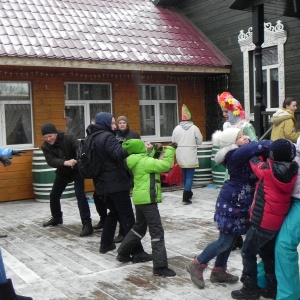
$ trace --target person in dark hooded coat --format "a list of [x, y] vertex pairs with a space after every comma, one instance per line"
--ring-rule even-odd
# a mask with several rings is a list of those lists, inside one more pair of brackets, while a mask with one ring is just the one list
[[[109, 212], [106, 218], [100, 243], [100, 253], [104, 253], [116, 249], [116, 245], [113, 241], [118, 219], [120, 219], [125, 235], [129, 232], [135, 223], [135, 219], [130, 196], [130, 177], [125, 163], [125, 159], [128, 155], [116, 138], [115, 133], [116, 127], [114, 115], [107, 112], [99, 112], [95, 118], [95, 125], [91, 128], [92, 132], [99, 131], [95, 138], [96, 151], [104, 162], [101, 170], [99, 179], [95, 181], [95, 185], [96, 193], [103, 196]], [[152, 256], [145, 252], [140, 242], [134, 249], [132, 253], [132, 261], [135, 263], [152, 260]]]

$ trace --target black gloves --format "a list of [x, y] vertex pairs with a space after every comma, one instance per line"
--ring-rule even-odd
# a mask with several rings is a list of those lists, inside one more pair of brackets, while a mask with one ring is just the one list
[[163, 149], [163, 145], [160, 143], [154, 143], [153, 145], [153, 149], [158, 151], [162, 151]]
[[19, 156], [23, 153], [26, 153], [26, 151], [22, 150], [13, 150], [12, 153], [13, 156]]
[[178, 144], [175, 142], [171, 143], [170, 146], [172, 146], [175, 150], [178, 146]]
[[9, 157], [5, 156], [0, 156], [0, 160], [2, 163], [4, 167], [6, 167], [10, 165], [11, 165], [11, 161], [10, 161]]

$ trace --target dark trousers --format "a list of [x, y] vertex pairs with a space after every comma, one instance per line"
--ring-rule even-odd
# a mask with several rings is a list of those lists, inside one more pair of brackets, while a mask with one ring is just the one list
[[151, 237], [151, 241], [153, 260], [153, 268], [162, 267], [168, 267], [167, 254], [165, 246], [164, 233], [158, 208], [157, 203], [150, 203], [152, 204], [138, 205], [135, 206], [136, 210], [136, 223], [134, 226], [126, 236], [121, 244], [118, 249], [118, 253], [121, 255], [129, 255], [135, 247], [139, 244], [141, 240], [145, 235], [147, 231], [147, 225], [149, 228], [149, 232]]
[[[96, 209], [100, 217], [100, 221], [103, 225], [104, 224], [107, 216], [107, 207], [104, 195], [98, 195], [95, 191], [93, 194], [93, 197]], [[119, 231], [118, 235], [123, 236], [125, 236], [123, 228], [121, 225], [121, 223], [120, 219], [118, 219], [119, 225]]]
[[[54, 218], [62, 218], [62, 214], [61, 207], [60, 198], [65, 189], [68, 184], [68, 182], [66, 182], [56, 177], [50, 194], [50, 207], [51, 213]], [[85, 179], [81, 178], [74, 181], [75, 194], [77, 199], [77, 203], [79, 210], [82, 223], [85, 221], [91, 221], [89, 204], [88, 203], [85, 192], [84, 191], [84, 180]]]
[[[132, 206], [129, 190], [120, 192], [112, 193], [106, 195], [106, 204], [109, 211], [108, 215], [107, 215], [100, 241], [101, 245], [108, 246], [113, 243], [114, 236], [118, 220], [120, 220], [125, 236], [135, 224], [135, 219], [133, 211]], [[132, 254], [136, 254], [144, 251], [141, 243], [139, 243], [134, 250]]]
[[105, 220], [107, 216], [107, 208], [104, 200], [104, 196], [102, 195], [98, 195], [95, 191], [93, 194], [93, 198], [95, 205], [97, 211], [100, 217], [101, 222], [104, 224]]
[[275, 277], [275, 260], [274, 255], [275, 243], [277, 232], [268, 231], [258, 227], [252, 225], [247, 232], [246, 237], [243, 244], [242, 251], [243, 272], [242, 273], [241, 281], [246, 283], [252, 286], [256, 285], [257, 279], [257, 260], [256, 256], [258, 253], [264, 263], [265, 274], [270, 275]]

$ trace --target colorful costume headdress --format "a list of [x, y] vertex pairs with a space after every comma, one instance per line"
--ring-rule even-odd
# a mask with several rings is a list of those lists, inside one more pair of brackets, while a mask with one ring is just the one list
[[223, 108], [225, 108], [229, 111], [232, 111], [234, 116], [240, 116], [243, 120], [245, 117], [245, 113], [242, 106], [240, 102], [236, 99], [228, 92], [224, 92], [220, 95], [218, 95], [218, 101], [219, 105]]
[[180, 120], [185, 121], [191, 120], [191, 114], [189, 110], [185, 104], [183, 104], [182, 109], [182, 119]]

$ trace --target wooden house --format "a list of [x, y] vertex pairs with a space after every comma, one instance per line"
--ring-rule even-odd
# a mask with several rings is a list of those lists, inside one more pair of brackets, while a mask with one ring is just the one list
[[[255, 108], [258, 104], [264, 106], [265, 114], [269, 115], [282, 105], [284, 98], [290, 96], [300, 100], [300, 54], [298, 50], [300, 46], [300, 2], [292, 0], [186, 0], [178, 2], [177, 7], [183, 14], [213, 42], [232, 63], [228, 84], [228, 89], [236, 99], [240, 100], [246, 111], [246, 115], [253, 120], [255, 126], [262, 121], [263, 115], [258, 115], [254, 121]], [[261, 92], [263, 97], [261, 103], [256, 102], [256, 89], [257, 83], [255, 61], [257, 55], [262, 55], [262, 81]], [[262, 28], [262, 45], [254, 40], [254, 35]], [[255, 15], [258, 7], [260, 15]], [[264, 123], [264, 130], [269, 125]], [[215, 118], [211, 115], [210, 119]]]
[[[198, 29], [184, 16], [177, 7], [160, 5], [149, 0], [46, 0], [42, 1], [4, 0], [0, 4], [1, 13], [0, 30], [0, 113], [1, 128], [0, 143], [2, 147], [27, 150], [26, 154], [13, 158], [13, 164], [6, 168], [0, 165], [0, 201], [28, 199], [34, 197], [32, 177], [32, 161], [34, 152], [42, 143], [41, 127], [44, 123], [53, 122], [59, 130], [74, 134], [78, 138], [84, 138], [86, 128], [95, 114], [101, 111], [111, 111], [115, 116], [124, 115], [128, 117], [130, 128], [140, 133], [144, 141], [170, 142], [173, 128], [177, 125], [181, 115], [181, 107], [184, 102], [192, 113], [194, 123], [200, 128], [205, 139], [210, 139], [206, 129], [208, 124], [206, 97], [209, 92], [215, 100], [216, 92], [215, 86], [219, 87], [219, 92], [225, 88], [231, 65], [230, 60], [199, 30], [202, 26], [201, 22], [195, 22], [196, 15], [190, 19], [197, 25]], [[194, 1], [182, 1], [187, 3], [179, 9], [188, 17], [191, 13], [189, 5]], [[92, 184], [89, 180], [86, 185], [87, 191], [93, 190]], [[213, 34], [212, 36], [217, 46], [222, 46]], [[241, 76], [238, 71], [234, 76]]]

